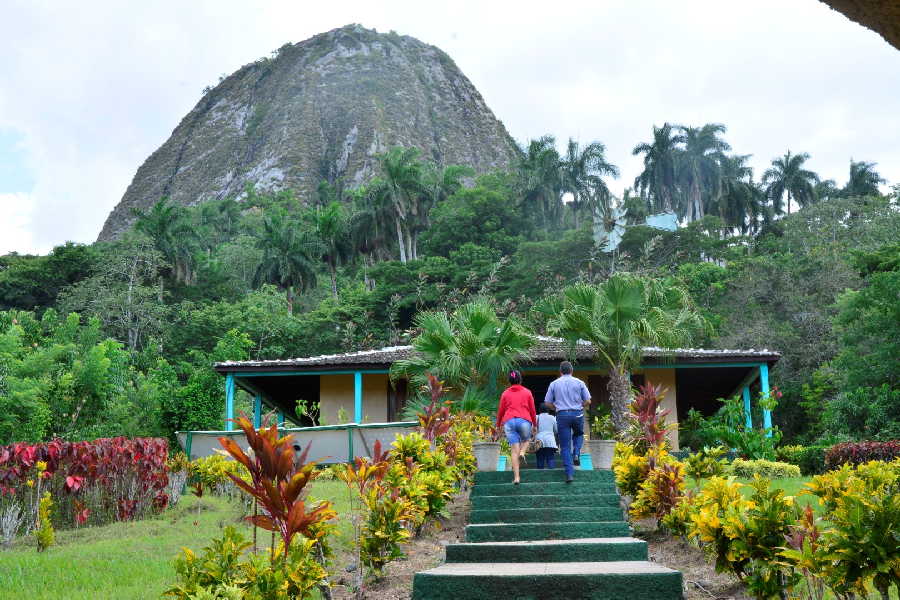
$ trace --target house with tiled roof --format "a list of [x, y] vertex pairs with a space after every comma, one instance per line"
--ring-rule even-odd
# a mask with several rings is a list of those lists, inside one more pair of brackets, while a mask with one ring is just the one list
[[[324, 423], [339, 424], [339, 415], [344, 415], [354, 423], [393, 423], [399, 421], [409, 393], [405, 380], [390, 382], [388, 374], [393, 362], [413, 356], [413, 347], [406, 345], [344, 353], [279, 360], [233, 361], [216, 363], [213, 368], [225, 378], [226, 398], [225, 419], [234, 417], [236, 390], [244, 390], [252, 397], [254, 418], [258, 423], [262, 414], [272, 411], [279, 415], [279, 421], [301, 427], [315, 425], [305, 417], [297, 416], [298, 399], [316, 407]], [[780, 358], [780, 353], [766, 349], [735, 350], [682, 348], [677, 349], [645, 348], [642, 365], [634, 371], [632, 378], [635, 384], [648, 381], [666, 388], [664, 407], [670, 411], [669, 422], [683, 420], [691, 408], [710, 415], [720, 406], [719, 399], [741, 394], [747, 407], [756, 407], [751, 400], [769, 391], [768, 371]], [[606, 369], [595, 362], [594, 348], [590, 343], [580, 342], [573, 347], [561, 339], [538, 337], [536, 344], [521, 363], [525, 386], [531, 389], [537, 401], [541, 401], [551, 381], [557, 376], [560, 360], [571, 360], [575, 365], [576, 375], [585, 381], [593, 397], [589, 417], [604, 411], [608, 398]], [[771, 422], [770, 412], [753, 408], [767, 427]], [[671, 438], [674, 447], [678, 448], [678, 433], [674, 431]]]

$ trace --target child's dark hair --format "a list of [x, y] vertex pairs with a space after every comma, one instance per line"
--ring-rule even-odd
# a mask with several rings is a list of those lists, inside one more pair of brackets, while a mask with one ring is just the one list
[[553, 406], [546, 402], [544, 402], [539, 405], [539, 414], [547, 413], [552, 415], [555, 411]]
[[522, 380], [522, 376], [520, 371], [516, 370], [511, 370], [508, 375], [508, 380], [511, 385], [521, 384]]

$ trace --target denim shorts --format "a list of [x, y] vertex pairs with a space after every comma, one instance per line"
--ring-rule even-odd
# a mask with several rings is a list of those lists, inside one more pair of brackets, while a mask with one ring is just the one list
[[503, 424], [506, 437], [510, 444], [521, 443], [530, 441], [532, 425], [529, 421], [521, 418], [512, 418]]

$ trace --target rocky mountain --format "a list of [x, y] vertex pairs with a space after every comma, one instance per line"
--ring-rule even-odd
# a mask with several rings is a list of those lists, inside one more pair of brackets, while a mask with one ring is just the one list
[[245, 66], [208, 91], [174, 131], [169, 139], [142, 164], [118, 205], [109, 216], [98, 239], [111, 240], [128, 228], [134, 220], [133, 209], [144, 210], [164, 196], [186, 206], [229, 196], [240, 197], [248, 183], [262, 190], [294, 189], [302, 200], [309, 199], [321, 180], [343, 179], [349, 185], [365, 181], [377, 170], [376, 154], [396, 145], [419, 147], [425, 157], [443, 164], [466, 164], [481, 172], [508, 166], [516, 152], [515, 144], [501, 122], [497, 120], [476, 89], [444, 51], [410, 37], [394, 33], [382, 34], [355, 24], [315, 36], [298, 44], [287, 44], [269, 57]]

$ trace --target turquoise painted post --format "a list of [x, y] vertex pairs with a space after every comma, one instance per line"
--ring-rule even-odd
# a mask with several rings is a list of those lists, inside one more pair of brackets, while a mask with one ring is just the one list
[[361, 423], [363, 419], [363, 404], [362, 381], [362, 373], [358, 371], [354, 373], [354, 421], [357, 423]]
[[283, 412], [279, 410], [277, 414], [278, 428], [284, 427], [285, 421], [285, 417]]
[[[768, 365], [764, 363], [759, 367], [760, 373], [761, 393], [764, 398], [768, 398], [770, 392], [768, 376]], [[771, 416], [771, 411], [767, 409], [763, 409], [763, 425], [767, 432], [767, 437], [771, 437], [771, 429], [772, 425]]]
[[751, 402], [750, 390], [749, 386], [744, 386], [742, 392], [744, 404], [745, 420], [745, 425], [748, 430], [752, 430], [753, 424], [752, 425]]
[[235, 382], [233, 373], [228, 373], [226, 376], [225, 388], [226, 396], [226, 420], [225, 427], [227, 431], [233, 431], [233, 424], [232, 420], [234, 417], [234, 404]]
[[261, 427], [262, 405], [262, 400], [261, 395], [257, 394], [254, 399], [254, 409], [253, 418], [254, 428], [258, 429]]

